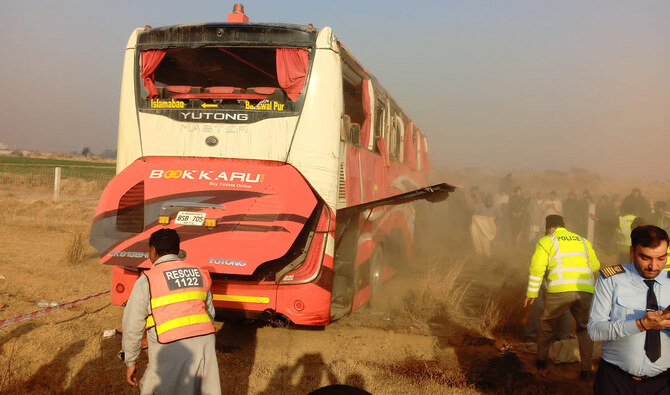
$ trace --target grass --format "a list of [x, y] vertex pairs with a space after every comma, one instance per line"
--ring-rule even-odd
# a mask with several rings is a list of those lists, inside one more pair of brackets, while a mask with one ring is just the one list
[[493, 338], [494, 336], [494, 332], [499, 326], [503, 318], [503, 314], [500, 309], [498, 302], [494, 298], [490, 298], [485, 307], [484, 310], [481, 323], [481, 328], [482, 332], [486, 337]]
[[523, 306], [526, 286], [526, 279], [517, 275], [509, 275], [501, 284], [499, 288], [492, 293], [484, 308], [482, 316], [481, 327], [482, 332], [485, 336], [493, 338], [495, 334], [517, 335], [523, 333], [523, 329], [522, 325], [525, 314], [525, 310]]
[[115, 169], [115, 163], [99, 162], [95, 162], [87, 160], [73, 160], [63, 159], [41, 158], [10, 156], [0, 156], [0, 166], [14, 166], [18, 165], [27, 166], [73, 167], [79, 166], [80, 167], [98, 167], [104, 169]]
[[0, 173], [7, 174], [34, 175], [48, 177], [50, 182], [53, 182], [55, 167], [61, 167], [61, 179], [74, 178], [80, 178], [86, 180], [93, 180], [106, 177], [111, 179], [115, 174], [115, 166], [109, 166], [104, 167], [96, 166], [78, 166], [56, 165], [8, 165], [0, 163]]
[[[3, 169], [0, 165], [0, 189], [10, 190], [13, 192], [25, 192], [30, 193], [53, 194], [54, 186], [54, 169], [49, 167], [34, 166], [30, 167], [12, 166], [9, 170]], [[99, 168], [62, 168], [61, 177], [61, 187], [60, 192], [62, 196], [75, 196], [98, 197], [106, 185], [114, 175], [113, 169]]]
[[526, 282], [524, 270], [515, 269], [507, 271], [488, 284], [479, 284], [476, 277], [478, 272], [490, 270], [492, 260], [481, 261], [472, 257], [453, 257], [449, 256], [429, 262], [419, 274], [414, 285], [404, 295], [401, 302], [392, 306], [392, 312], [399, 324], [403, 325], [407, 324], [419, 328], [427, 329], [431, 327], [450, 327], [456, 323], [464, 329], [491, 339], [502, 335], [517, 336], [523, 333], [523, 325], [525, 314], [523, 303]]
[[[61, 167], [61, 179], [62, 189], [80, 189], [84, 189], [84, 195], [91, 196], [91, 189], [96, 190], [98, 195], [115, 174], [115, 163], [99, 162], [84, 160], [6, 156], [0, 156], [0, 187], [16, 190], [29, 190], [35, 192], [47, 193], [53, 190], [55, 174], [53, 170], [57, 167]], [[82, 182], [92, 184], [81, 187]], [[74, 188], [66, 183], [77, 185]], [[81, 191], [74, 191], [78, 196]]]
[[81, 264], [86, 259], [87, 241], [86, 234], [80, 231], [79, 232], [75, 232], [68, 238], [65, 251], [65, 258], [67, 262], [74, 265]]
[[441, 320], [448, 316], [461, 316], [463, 307], [469, 291], [469, 286], [461, 284], [460, 277], [467, 263], [466, 259], [460, 258], [456, 259], [447, 259], [441, 262], [435, 261], [427, 266], [416, 287], [407, 292], [400, 307], [396, 307], [395, 316], [404, 317], [414, 324], [426, 327], [429, 323]]
[[0, 381], [0, 392], [3, 392], [6, 386], [7, 386], [11, 383], [13, 379], [12, 374], [12, 362], [18, 341], [19, 339], [15, 340], [10, 352], [6, 366], [6, 371], [3, 375]]

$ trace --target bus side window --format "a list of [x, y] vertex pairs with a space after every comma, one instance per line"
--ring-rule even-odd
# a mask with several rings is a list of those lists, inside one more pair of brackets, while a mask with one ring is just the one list
[[[384, 137], [384, 131], [386, 124], [386, 107], [384, 103], [380, 101], [377, 101], [375, 110], [374, 139], [375, 142], [379, 139]], [[379, 153], [379, 149], [375, 143], [373, 148], [376, 153]], [[378, 95], [378, 91], [374, 92]], [[388, 144], [388, 141], [385, 142]]]
[[366, 119], [362, 99], [363, 98], [362, 85], [365, 75], [355, 63], [342, 58], [342, 79], [344, 114], [349, 117], [351, 127], [347, 131], [347, 142], [360, 147], [360, 140], [361, 126]]
[[415, 137], [414, 142], [415, 140], [416, 158], [416, 169], [418, 170], [422, 170], [422, 164], [421, 145], [423, 141], [423, 132], [419, 129], [418, 128], [415, 132]]
[[402, 161], [401, 153], [402, 129], [402, 122], [400, 118], [397, 114], [393, 114], [393, 115], [390, 127], [389, 150], [389, 155], [391, 160], [397, 162]]

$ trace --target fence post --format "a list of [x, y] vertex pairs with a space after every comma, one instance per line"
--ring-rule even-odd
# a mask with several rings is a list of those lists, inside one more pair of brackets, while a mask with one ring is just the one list
[[54, 190], [54, 195], [53, 200], [58, 202], [59, 198], [60, 191], [61, 173], [61, 168], [59, 167], [55, 167]]
[[587, 239], [592, 242], [591, 243], [595, 242], [594, 238], [595, 222], [595, 207], [596, 207], [595, 203], [591, 203], [589, 204], [588, 215], [587, 237]]

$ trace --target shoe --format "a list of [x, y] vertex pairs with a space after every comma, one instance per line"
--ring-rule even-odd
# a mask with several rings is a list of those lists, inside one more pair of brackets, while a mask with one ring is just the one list
[[591, 380], [593, 377], [593, 372], [588, 370], [582, 370], [580, 373], [580, 380], [585, 381]]
[[546, 369], [547, 365], [547, 361], [545, 360], [536, 360], [536, 368], [540, 370], [542, 370]]

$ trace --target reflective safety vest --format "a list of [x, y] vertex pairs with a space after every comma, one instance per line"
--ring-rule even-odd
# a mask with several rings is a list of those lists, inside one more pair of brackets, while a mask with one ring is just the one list
[[600, 269], [600, 264], [589, 241], [582, 237], [563, 228], [557, 228], [552, 234], [545, 236], [538, 241], [530, 266], [528, 286], [526, 296], [532, 298], [538, 297], [541, 284], [546, 274], [547, 288], [547, 293], [555, 293], [573, 291], [577, 291], [593, 293], [595, 284], [595, 272]]
[[630, 251], [631, 241], [631, 228], [632, 224], [636, 217], [637, 216], [631, 215], [619, 216], [619, 225], [616, 231], [617, 250], [621, 253], [627, 253]]
[[168, 343], [182, 339], [214, 333], [215, 329], [212, 321], [207, 312], [205, 303], [211, 284], [210, 276], [208, 272], [180, 261], [167, 261], [154, 266], [143, 274], [147, 276], [150, 292], [151, 315], [147, 319], [147, 328], [155, 325], [158, 343]]

